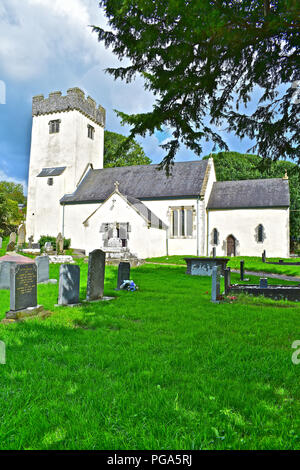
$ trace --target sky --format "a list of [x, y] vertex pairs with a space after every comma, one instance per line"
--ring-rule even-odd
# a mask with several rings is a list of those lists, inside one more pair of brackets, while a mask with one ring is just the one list
[[[129, 113], [140, 113], [150, 111], [155, 100], [153, 94], [144, 89], [143, 79], [139, 77], [129, 84], [120, 80], [114, 81], [113, 77], [105, 72], [106, 68], [120, 65], [116, 56], [97, 40], [97, 35], [91, 31], [90, 25], [107, 27], [104, 11], [100, 9], [98, 0], [1, 0], [0, 7], [0, 180], [12, 181], [23, 184], [26, 194], [30, 150], [32, 97], [42, 93], [46, 98], [51, 91], [62, 91], [64, 95], [68, 88], [79, 87], [105, 108], [107, 117], [106, 126], [107, 130], [128, 135], [129, 128], [120, 125], [120, 120], [113, 110], [117, 109]], [[147, 156], [155, 163], [159, 163], [164, 157], [164, 151], [160, 146], [168, 137], [168, 132], [135, 138], [142, 146]], [[246, 152], [252, 142], [248, 139], [241, 140], [233, 135], [223, 133], [224, 138], [231, 150]], [[183, 146], [176, 156], [176, 161], [199, 159], [195, 154]], [[203, 157], [212, 150], [212, 142], [203, 144]], [[122, 66], [127, 63], [124, 59]]]

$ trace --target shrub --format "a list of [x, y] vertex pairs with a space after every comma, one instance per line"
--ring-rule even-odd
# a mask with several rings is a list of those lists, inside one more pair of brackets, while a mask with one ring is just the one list
[[[46, 242], [51, 242], [54, 252], [56, 249], [56, 238], [48, 235], [44, 236], [44, 235], [40, 237], [39, 242], [41, 250], [43, 249]], [[66, 250], [70, 248], [71, 243], [71, 239], [65, 239], [64, 237], [64, 250]]]

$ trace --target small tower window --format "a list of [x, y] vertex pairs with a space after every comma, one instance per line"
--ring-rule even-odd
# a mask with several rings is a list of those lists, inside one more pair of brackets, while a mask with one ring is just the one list
[[61, 120], [53, 120], [49, 122], [49, 132], [50, 134], [59, 133], [60, 130], [60, 126]]
[[53, 181], [54, 183], [53, 178], [48, 178], [47, 183], [49, 186], [53, 186]]
[[92, 140], [94, 139], [94, 135], [95, 131], [94, 127], [90, 125], [86, 126], [88, 127], [88, 138], [92, 139]]

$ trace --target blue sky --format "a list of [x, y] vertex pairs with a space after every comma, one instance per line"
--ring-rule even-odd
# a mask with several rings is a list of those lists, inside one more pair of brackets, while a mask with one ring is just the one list
[[[97, 0], [1, 0], [0, 9], [0, 103], [5, 100], [1, 96], [1, 85], [5, 84], [6, 92], [5, 104], [0, 104], [0, 180], [8, 180], [22, 183], [26, 189], [30, 149], [31, 127], [31, 110], [32, 96], [60, 90], [64, 95], [68, 88], [78, 86], [91, 96], [106, 109], [107, 115], [106, 130], [127, 134], [128, 128], [122, 127], [113, 109], [117, 109], [129, 113], [149, 111], [154, 101], [153, 95], [144, 89], [142, 78], [137, 78], [131, 85], [121, 81], [114, 81], [112, 77], [104, 72], [105, 68], [119, 65], [118, 61], [111, 51], [98, 43], [96, 35], [92, 33], [88, 25], [94, 24], [104, 26], [106, 22], [103, 11], [99, 8]], [[137, 139], [153, 162], [158, 164], [162, 159], [165, 153], [158, 145], [168, 137], [168, 133], [159, 133], [155, 135]], [[231, 150], [245, 152], [252, 145], [248, 139], [241, 141], [233, 135], [228, 134], [225, 139]], [[183, 146], [176, 157], [176, 161], [191, 160], [196, 156]], [[211, 143], [204, 143], [203, 156], [209, 153], [212, 147]]]

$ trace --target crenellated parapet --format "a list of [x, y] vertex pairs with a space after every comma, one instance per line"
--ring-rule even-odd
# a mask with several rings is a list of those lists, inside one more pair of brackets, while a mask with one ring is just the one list
[[58, 112], [64, 112], [76, 110], [82, 113], [93, 121], [102, 126], [105, 127], [106, 111], [100, 104], [98, 107], [94, 99], [89, 96], [86, 98], [84, 92], [79, 88], [72, 88], [67, 91], [67, 95], [64, 97], [60, 91], [50, 93], [48, 98], [45, 98], [44, 95], [38, 95], [33, 98], [32, 111], [32, 115], [35, 116], [51, 114]]

